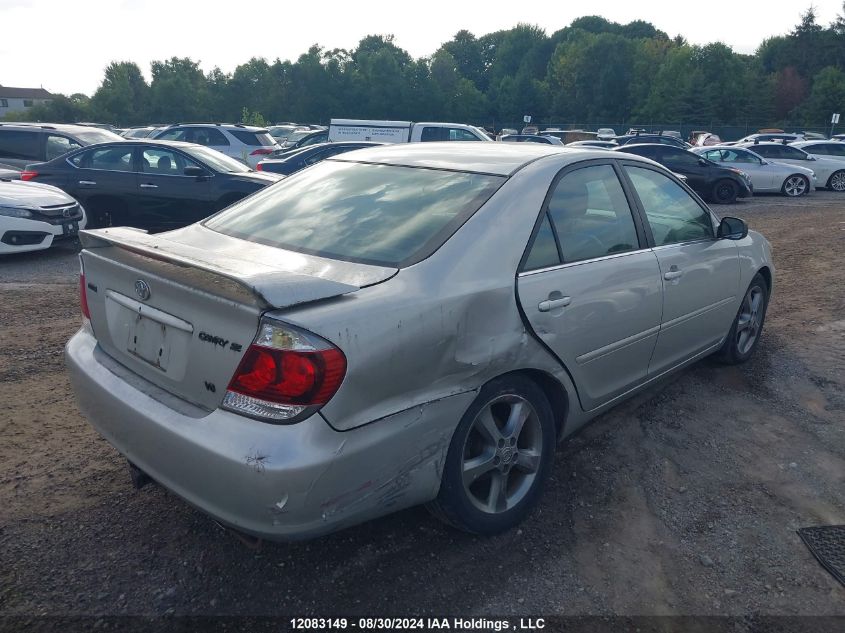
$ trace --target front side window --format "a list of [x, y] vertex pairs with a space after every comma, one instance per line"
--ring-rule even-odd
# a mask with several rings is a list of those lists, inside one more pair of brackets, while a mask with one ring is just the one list
[[366, 164], [333, 160], [320, 163], [229, 207], [204, 223], [210, 229], [246, 240], [324, 257], [387, 266], [406, 266], [425, 258], [437, 249], [474, 213], [487, 201], [504, 181], [504, 177], [434, 169]]
[[714, 238], [712, 221], [709, 213], [704, 209], [679, 185], [667, 176], [649, 169], [625, 165], [625, 170], [630, 178], [635, 190], [639, 197], [653, 235], [656, 246], [705, 239]]
[[448, 141], [479, 141], [480, 139], [469, 131], [464, 129], [456, 128], [448, 128]]
[[799, 149], [792, 147], [786, 146], [782, 146], [781, 151], [781, 156], [786, 159], [797, 160], [808, 160], [808, 155], [803, 151]]
[[145, 173], [162, 175], [179, 176], [183, 175], [186, 166], [198, 167], [200, 166], [178, 153], [173, 151], [155, 148], [145, 148], [142, 154], [141, 170]]
[[421, 142], [434, 142], [438, 141], [445, 140], [443, 134], [443, 128], [431, 127], [424, 127], [421, 134]]
[[187, 141], [187, 130], [184, 128], [175, 128], [164, 131], [155, 138], [163, 140], [183, 141]]
[[549, 200], [548, 210], [559, 240], [563, 261], [567, 263], [635, 250], [639, 245], [633, 218], [623, 190], [614, 170], [609, 164], [578, 169], [567, 174], [559, 180]]
[[664, 151], [662, 163], [671, 169], [675, 170], [692, 169], [698, 166], [699, 157], [684, 150], [677, 150], [667, 147]]
[[52, 135], [47, 135], [46, 146], [46, 160], [51, 160], [82, 147], [82, 145], [76, 141], [63, 136]]

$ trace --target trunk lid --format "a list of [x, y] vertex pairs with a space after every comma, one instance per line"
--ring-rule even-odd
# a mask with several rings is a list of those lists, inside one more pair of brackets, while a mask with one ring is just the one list
[[84, 249], [81, 254], [92, 328], [99, 344], [107, 354], [137, 374], [170, 393], [210, 411], [220, 405], [230, 379], [256, 334], [262, 312], [353, 293], [361, 287], [389, 279], [396, 269], [333, 261], [240, 240], [195, 225], [157, 236], [125, 227], [80, 232]]

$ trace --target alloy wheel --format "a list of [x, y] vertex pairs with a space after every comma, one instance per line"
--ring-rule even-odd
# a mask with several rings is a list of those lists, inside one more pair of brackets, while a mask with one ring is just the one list
[[807, 182], [802, 176], [791, 176], [784, 182], [784, 191], [787, 196], [794, 197], [803, 195], [807, 190]]
[[538, 414], [529, 401], [516, 394], [507, 394], [495, 398], [485, 405], [476, 415], [464, 444], [462, 468], [463, 486], [468, 498], [475, 507], [484, 512], [494, 514], [505, 512], [519, 503], [531, 489], [539, 473], [543, 448], [543, 435]]
[[832, 190], [839, 191], [845, 191], [845, 171], [838, 171], [831, 176], [830, 182], [830, 186]]
[[755, 285], [748, 290], [743, 300], [738, 318], [736, 332], [736, 339], [737, 351], [742, 355], [747, 354], [753, 346], [759, 334], [763, 315], [762, 310], [764, 299], [763, 289]]

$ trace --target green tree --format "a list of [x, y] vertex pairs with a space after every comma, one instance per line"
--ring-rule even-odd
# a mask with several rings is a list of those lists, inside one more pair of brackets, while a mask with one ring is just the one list
[[101, 122], [119, 125], [138, 125], [147, 122], [150, 92], [150, 88], [146, 82], [139, 67], [133, 62], [124, 61], [110, 63], [105, 70], [103, 82], [90, 100], [90, 116]]
[[845, 109], [845, 73], [839, 68], [830, 66], [823, 69], [813, 78], [812, 89], [806, 102], [802, 107], [803, 120], [806, 125], [823, 125], [830, 121], [831, 114], [841, 112]]
[[173, 58], [163, 61], [155, 61], [151, 62], [152, 81], [150, 87], [150, 117], [157, 122], [168, 122], [209, 120], [210, 112], [206, 79], [197, 62], [187, 58]]

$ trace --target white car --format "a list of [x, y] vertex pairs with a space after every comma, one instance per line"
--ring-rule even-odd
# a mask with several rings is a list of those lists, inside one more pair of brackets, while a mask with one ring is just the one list
[[695, 147], [691, 151], [725, 167], [732, 167], [740, 169], [749, 175], [756, 193], [763, 192], [779, 192], [791, 197], [802, 196], [816, 189], [816, 175], [812, 169], [767, 160], [750, 149], [732, 146], [718, 145]]
[[815, 140], [811, 141], [803, 141], [790, 144], [810, 154], [816, 158], [827, 158], [836, 160], [845, 161], [845, 143], [835, 140]]
[[260, 161], [270, 157], [273, 152], [281, 147], [265, 128], [236, 124], [188, 123], [170, 126], [151, 135], [153, 139], [184, 141], [207, 146], [242, 162], [254, 169]]
[[34, 251], [49, 248], [55, 240], [76, 236], [79, 230], [85, 228], [87, 219], [83, 208], [75, 199], [56, 187], [49, 185], [18, 180], [0, 180], [0, 254]]
[[845, 191], [845, 162], [831, 157], [821, 157], [813, 156], [793, 145], [785, 145], [781, 143], [745, 143], [734, 146], [749, 149], [768, 160], [780, 163], [808, 168], [815, 172], [818, 180], [817, 187], [825, 187], [837, 191]]
[[617, 136], [615, 130], [611, 128], [599, 128], [597, 131], [597, 140], [611, 140]]

